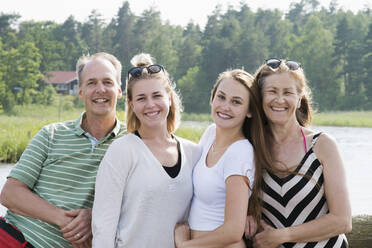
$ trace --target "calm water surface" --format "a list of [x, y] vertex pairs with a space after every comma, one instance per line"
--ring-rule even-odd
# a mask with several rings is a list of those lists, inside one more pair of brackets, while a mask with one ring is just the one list
[[[353, 215], [364, 214], [372, 215], [372, 128], [333, 127], [321, 126], [314, 126], [313, 129], [317, 131], [325, 132], [334, 137], [338, 143], [341, 154], [344, 161], [347, 175], [347, 183], [349, 191]], [[11, 165], [0, 165], [0, 189], [1, 189], [11, 168]], [[0, 205], [0, 215], [3, 215], [5, 211], [4, 207]], [[190, 126], [198, 125], [195, 123], [189, 123]]]

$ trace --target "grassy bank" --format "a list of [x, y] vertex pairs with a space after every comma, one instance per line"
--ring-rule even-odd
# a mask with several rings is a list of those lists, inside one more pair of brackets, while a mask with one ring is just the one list
[[76, 119], [80, 114], [82, 110], [73, 108], [65, 109], [54, 106], [45, 106], [32, 105], [28, 106], [16, 106], [11, 117], [4, 114], [0, 114], [0, 162], [5, 163], [13, 163], [17, 161], [31, 139], [44, 125], [62, 120]]
[[332, 126], [339, 126], [362, 127], [372, 127], [372, 111], [355, 111], [351, 112], [335, 112], [319, 113], [315, 115], [313, 121], [313, 125], [318, 125], [323, 126], [321, 125]]

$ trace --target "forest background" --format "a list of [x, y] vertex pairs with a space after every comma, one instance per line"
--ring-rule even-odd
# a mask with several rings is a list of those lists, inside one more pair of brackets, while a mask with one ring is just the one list
[[299, 61], [305, 70], [313, 94], [314, 106], [318, 111], [351, 110], [372, 110], [372, 9], [368, 7], [356, 13], [338, 8], [337, 1], [332, 1], [328, 7], [321, 7], [318, 0], [300, 0], [292, 3], [288, 11], [258, 9], [253, 12], [245, 1], [237, 8], [228, 8], [224, 13], [218, 5], [209, 16], [205, 28], [191, 22], [185, 26], [175, 25], [162, 21], [160, 12], [151, 6], [139, 15], [132, 14], [129, 3], [125, 1], [108, 23], [97, 10], [93, 10], [85, 22], [79, 22], [71, 15], [63, 23], [27, 21], [18, 22], [20, 15], [11, 13], [0, 13], [0, 110], [11, 115], [15, 107], [34, 103], [51, 105], [57, 98], [54, 89], [43, 81], [48, 71], [61, 70], [74, 70], [77, 59], [83, 54], [93, 53], [103, 51], [114, 54], [123, 64], [122, 80], [131, 66], [129, 59], [139, 52], [146, 52], [157, 58], [157, 63], [164, 64], [182, 94], [185, 112], [206, 113], [210, 110], [208, 104], [210, 91], [219, 73], [230, 68], [243, 68], [252, 74], [268, 57], [286, 58]]

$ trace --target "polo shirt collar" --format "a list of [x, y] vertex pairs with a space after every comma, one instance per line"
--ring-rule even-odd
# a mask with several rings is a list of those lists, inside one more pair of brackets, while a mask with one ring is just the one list
[[[85, 113], [84, 111], [76, 121], [75, 119], [74, 130], [75, 128], [74, 133], [79, 136], [80, 136], [86, 133], [86, 131], [81, 128], [83, 127], [81, 127], [83, 119], [85, 115]], [[114, 127], [108, 135], [106, 135], [104, 139], [109, 136], [114, 135], [112, 136], [116, 136], [119, 134], [121, 127], [121, 122], [115, 116], [115, 125]]]

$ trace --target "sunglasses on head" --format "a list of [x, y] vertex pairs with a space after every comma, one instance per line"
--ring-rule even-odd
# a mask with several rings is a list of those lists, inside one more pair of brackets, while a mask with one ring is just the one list
[[[270, 58], [265, 61], [267, 66], [272, 67], [270, 68], [275, 69], [279, 67], [283, 60], [275, 58]], [[286, 62], [285, 60], [285, 65], [291, 70], [296, 70], [300, 68], [301, 66], [301, 64], [299, 62], [291, 60], [287, 60]]]
[[158, 73], [161, 71], [164, 71], [164, 67], [163, 66], [158, 64], [153, 64], [155, 65], [144, 66], [136, 67], [132, 67], [128, 72], [128, 79], [130, 74], [131, 77], [140, 77], [142, 74], [142, 72], [145, 68], [149, 74], [153, 74]]

